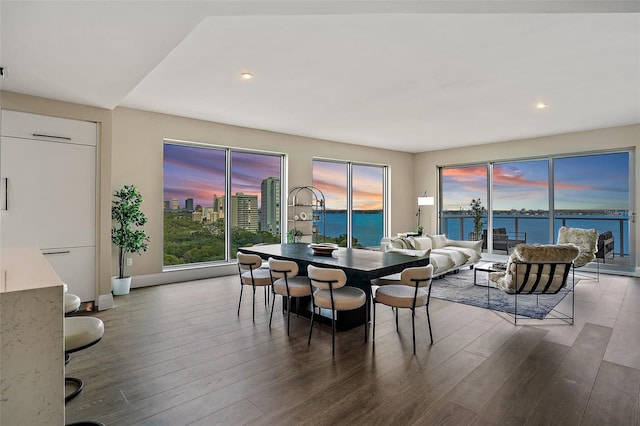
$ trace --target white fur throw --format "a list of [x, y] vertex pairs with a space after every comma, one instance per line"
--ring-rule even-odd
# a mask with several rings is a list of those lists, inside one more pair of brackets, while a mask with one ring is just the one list
[[518, 244], [515, 248], [512, 254], [515, 260], [526, 262], [565, 262], [565, 263], [573, 261], [579, 255], [579, 247], [573, 244], [553, 245], [527, 244]]
[[578, 257], [574, 261], [575, 266], [579, 267], [591, 262], [595, 259], [595, 253], [597, 250], [598, 230], [594, 229], [587, 229], [564, 227], [564, 226], [559, 229], [558, 238], [558, 244], [574, 244], [578, 246], [580, 253]]

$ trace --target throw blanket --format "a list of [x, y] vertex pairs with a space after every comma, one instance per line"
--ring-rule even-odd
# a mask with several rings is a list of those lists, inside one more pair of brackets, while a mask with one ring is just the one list
[[391, 244], [393, 247], [405, 249], [410, 249], [414, 250], [415, 249], [415, 245], [414, 240], [412, 237], [398, 237], [400, 238], [395, 238], [391, 240]]

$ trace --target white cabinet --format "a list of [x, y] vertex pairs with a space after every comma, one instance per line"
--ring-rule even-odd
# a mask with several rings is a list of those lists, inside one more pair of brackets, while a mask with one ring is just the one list
[[2, 110], [2, 138], [0, 142], [0, 176], [3, 180], [0, 202], [4, 210], [0, 214], [0, 243], [1, 247], [37, 246], [45, 255], [63, 281], [68, 284], [70, 292], [76, 294], [84, 301], [95, 300], [96, 276], [96, 155], [97, 125], [93, 123]]

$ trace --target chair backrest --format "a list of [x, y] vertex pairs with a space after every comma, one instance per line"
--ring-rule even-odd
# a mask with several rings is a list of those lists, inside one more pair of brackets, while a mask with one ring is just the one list
[[554, 294], [558, 292], [566, 286], [568, 277], [572, 269], [572, 262], [566, 263], [539, 263], [515, 262], [511, 264], [514, 277], [511, 288], [506, 291], [521, 294], [521, 293], [532, 294]]
[[413, 267], [404, 269], [401, 274], [401, 283], [408, 286], [415, 287], [422, 287], [430, 285], [432, 280], [433, 272], [433, 265], [429, 264], [429, 265], [422, 267]]
[[282, 260], [270, 258], [268, 260], [272, 278], [277, 279], [286, 277], [289, 278], [297, 276], [299, 272], [299, 268], [296, 262], [287, 260]]
[[308, 269], [308, 276], [313, 286], [322, 289], [329, 289], [330, 285], [334, 289], [341, 288], [346, 284], [347, 278], [343, 270], [332, 268], [319, 268], [309, 264]]
[[508, 261], [505, 279], [498, 283], [500, 288], [510, 293], [522, 293], [553, 294], [558, 292], [561, 288], [566, 286], [566, 281], [574, 259], [579, 255], [579, 248], [573, 244], [555, 245], [519, 244], [515, 248]]
[[258, 255], [252, 254], [246, 254], [241, 252], [237, 252], [237, 260], [239, 269], [243, 270], [258, 269], [262, 264], [262, 259]]

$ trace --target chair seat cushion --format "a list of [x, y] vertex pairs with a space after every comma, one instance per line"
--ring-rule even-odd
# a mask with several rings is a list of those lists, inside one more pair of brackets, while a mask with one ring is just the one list
[[[253, 269], [253, 278], [255, 286], [267, 286], [272, 284], [271, 279], [270, 270], [263, 268]], [[247, 271], [242, 273], [241, 280], [244, 285], [252, 285], [251, 275], [251, 271]]]
[[[388, 306], [403, 308], [411, 308], [413, 305], [413, 300], [415, 292], [415, 287], [404, 285], [387, 285], [377, 289], [375, 296], [376, 302], [384, 304]], [[427, 302], [428, 294], [424, 289], [419, 288], [417, 293], [415, 307], [424, 306]]]
[[64, 293], [64, 313], [67, 314], [74, 312], [78, 310], [81, 304], [81, 299], [77, 295], [69, 293]]
[[103, 321], [95, 317], [79, 316], [74, 317], [69, 317], [64, 319], [65, 352], [71, 352], [90, 345], [100, 340], [104, 333], [104, 326]]
[[[356, 309], [362, 306], [366, 303], [366, 295], [362, 289], [350, 286], [346, 286], [333, 290], [334, 302], [334, 306], [336, 310], [349, 310]], [[317, 289], [314, 293], [314, 301], [315, 305], [321, 308], [328, 309], [332, 309], [330, 291], [323, 289]]]
[[[308, 278], [309, 277], [298, 276], [289, 278], [288, 277], [289, 296], [294, 297], [311, 296], [310, 282]], [[284, 278], [280, 278], [273, 283], [275, 293], [285, 296], [287, 296], [286, 282]]]

